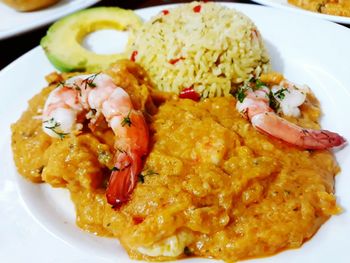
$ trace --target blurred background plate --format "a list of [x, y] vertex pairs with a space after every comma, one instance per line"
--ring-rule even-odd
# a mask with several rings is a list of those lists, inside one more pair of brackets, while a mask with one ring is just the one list
[[52, 6], [37, 11], [27, 12], [19, 12], [12, 8], [1, 2], [0, 3], [0, 40], [23, 33], [30, 30], [37, 28], [50, 23], [68, 14], [87, 7], [99, 2], [99, 0], [61, 0], [56, 4]]
[[260, 4], [277, 8], [285, 9], [290, 11], [310, 16], [319, 18], [324, 19], [338, 23], [349, 25], [350, 25], [350, 17], [345, 17], [339, 16], [329, 15], [313, 12], [306, 10], [300, 8], [295, 6], [288, 3], [288, 0], [252, 0], [252, 1]]

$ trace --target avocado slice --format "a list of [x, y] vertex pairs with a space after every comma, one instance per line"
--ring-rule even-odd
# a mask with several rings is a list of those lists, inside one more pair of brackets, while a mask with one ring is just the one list
[[95, 7], [74, 13], [54, 23], [49, 29], [45, 37], [43, 37], [40, 43], [51, 63], [59, 70], [63, 72], [80, 71], [87, 71], [94, 72], [105, 69], [112, 63], [119, 59], [127, 58], [125, 53], [107, 55], [101, 54], [97, 54], [86, 49], [80, 44], [86, 35], [92, 32], [103, 29], [114, 29], [123, 31], [131, 29], [136, 29], [141, 26], [142, 22], [141, 18], [132, 11], [123, 9], [116, 7]]

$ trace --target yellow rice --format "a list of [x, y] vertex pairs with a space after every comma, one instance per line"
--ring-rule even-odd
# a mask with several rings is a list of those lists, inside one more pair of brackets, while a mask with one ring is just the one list
[[[257, 77], [263, 72], [269, 71], [269, 58], [258, 29], [248, 17], [238, 11], [213, 3], [193, 2], [161, 12], [143, 25], [132, 37], [128, 47], [130, 54], [134, 53], [135, 61], [144, 67], [158, 90], [179, 93], [185, 88], [192, 87], [204, 97], [226, 96], [242, 82], [252, 77]], [[201, 5], [199, 13], [194, 11], [197, 7]]]

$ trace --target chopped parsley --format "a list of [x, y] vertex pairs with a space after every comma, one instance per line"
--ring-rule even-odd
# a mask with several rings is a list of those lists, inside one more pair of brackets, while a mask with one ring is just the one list
[[323, 9], [325, 6], [325, 4], [323, 3], [321, 3], [317, 5], [316, 9], [318, 13], [322, 13]]
[[252, 78], [245, 82], [243, 86], [240, 87], [237, 91], [235, 95], [238, 101], [242, 103], [246, 96], [246, 91], [249, 89], [253, 89], [251, 90], [255, 91], [263, 87], [267, 87], [266, 84], [259, 79], [255, 79], [253, 76]]
[[41, 166], [35, 170], [39, 173], [37, 174], [40, 174], [41, 175], [45, 167], [46, 166]]
[[263, 82], [259, 79], [255, 79], [253, 76], [248, 82], [249, 87], [251, 87], [254, 91], [263, 87], [266, 87], [267, 86], [266, 83]]
[[65, 86], [65, 81], [60, 81], [62, 80], [58, 81], [57, 86], [55, 87], [64, 86]]
[[90, 110], [92, 116], [96, 116], [97, 112], [97, 110], [92, 108]]
[[254, 90], [258, 89], [260, 89], [262, 87], [266, 87], [266, 84], [259, 79], [258, 78], [255, 82], [255, 89], [253, 87]]
[[157, 23], [162, 23], [163, 21], [163, 19], [162, 18], [158, 18], [156, 19], [150, 23], [154, 24]]
[[90, 109], [90, 111], [84, 116], [88, 119], [96, 119], [97, 117], [97, 110], [95, 109]]
[[251, 83], [253, 83], [257, 80], [253, 77], [251, 78], [250, 78], [248, 82]]
[[130, 127], [132, 124], [130, 116], [131, 111], [129, 111], [128, 115], [125, 117], [124, 118], [122, 122], [121, 123], [121, 124], [123, 127], [127, 125]]
[[275, 92], [274, 91], [274, 96], [275, 96], [281, 100], [283, 100], [285, 97], [285, 92], [289, 90], [287, 88], [283, 88], [279, 90]]
[[269, 103], [270, 108], [271, 108], [275, 111], [277, 112], [279, 110], [280, 106], [280, 104], [274, 96], [273, 92], [270, 89], [269, 95], [268, 93]]
[[192, 254], [192, 252], [189, 247], [185, 246], [184, 249], [184, 254], [187, 256], [191, 256]]
[[145, 179], [143, 174], [142, 173], [138, 175], [138, 182], [143, 183], [145, 182]]
[[117, 150], [122, 153], [126, 153], [126, 151], [118, 147], [117, 146]]
[[63, 132], [58, 130], [61, 125], [62, 124], [54, 120], [54, 118], [52, 118], [48, 120], [43, 122], [43, 123], [47, 123], [47, 126], [45, 126], [46, 129], [50, 129], [52, 131], [61, 139], [62, 139], [67, 135], [70, 133], [63, 133]]
[[121, 172], [130, 167], [131, 165], [131, 163], [127, 163], [129, 164], [124, 165], [126, 166], [120, 167], [119, 168], [115, 166], [110, 169], [110, 171], [115, 172], [115, 171], [117, 172]]
[[247, 88], [244, 86], [243, 86], [239, 88], [236, 94], [236, 97], [239, 102], [242, 103], [246, 96], [245, 91], [246, 93]]
[[74, 83], [73, 86], [74, 89], [78, 91], [80, 96], [82, 95], [81, 90], [81, 89], [78, 85]]
[[87, 87], [94, 88], [96, 87], [96, 84], [94, 82], [95, 78], [101, 73], [97, 73], [95, 74], [94, 74], [87, 78], [83, 80], [84, 85], [85, 84], [84, 88], [87, 89]]
[[156, 172], [151, 169], [149, 169], [142, 171], [138, 176], [138, 182], [143, 183], [145, 182], [145, 177], [147, 176], [158, 175], [160, 174]]
[[144, 176], [158, 175], [160, 174], [156, 172], [151, 169], [149, 169], [142, 172], [143, 174], [144, 172]]

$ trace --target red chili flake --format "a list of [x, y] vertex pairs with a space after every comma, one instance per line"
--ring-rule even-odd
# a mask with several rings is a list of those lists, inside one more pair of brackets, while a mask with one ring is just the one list
[[138, 51], [133, 51], [130, 58], [131, 61], [135, 62], [136, 58], [137, 54], [138, 56]]
[[179, 98], [186, 99], [190, 99], [195, 101], [199, 101], [200, 99], [200, 94], [195, 91], [192, 85], [191, 87], [185, 88], [180, 92]]
[[135, 216], [134, 218], [133, 216], [133, 221], [135, 225], [137, 225], [143, 222], [144, 220], [144, 218], [139, 216]]
[[169, 60], [169, 63], [173, 65], [180, 61], [181, 60], [186, 59], [182, 57], [179, 58], [175, 59], [173, 59]]
[[255, 29], [253, 29], [251, 33], [251, 39], [258, 39], [259, 37], [259, 32]]
[[168, 15], [169, 14], [169, 10], [162, 10], [163, 15]]
[[195, 13], [199, 13], [201, 10], [201, 5], [198, 5], [194, 7], [193, 10]]

